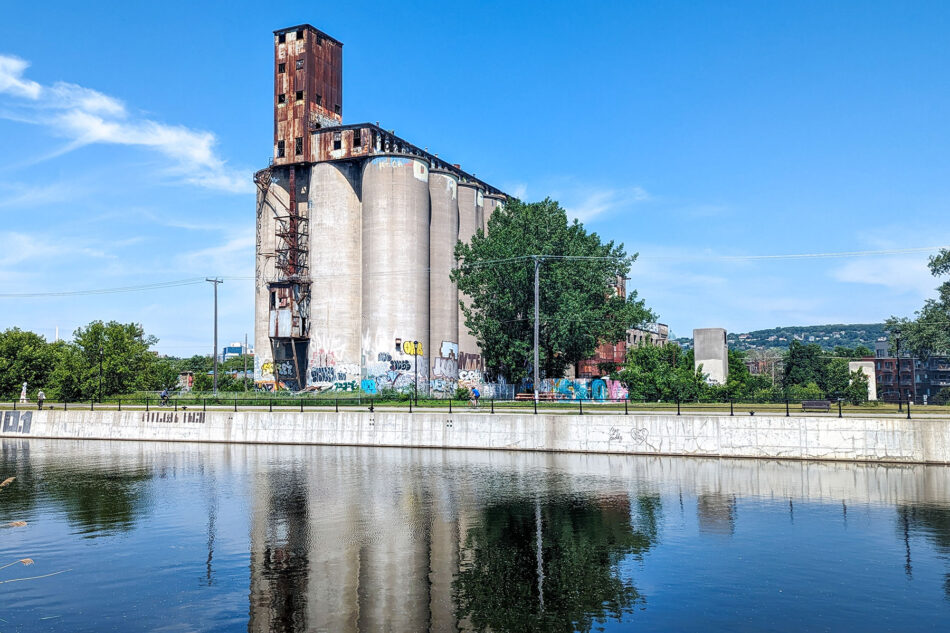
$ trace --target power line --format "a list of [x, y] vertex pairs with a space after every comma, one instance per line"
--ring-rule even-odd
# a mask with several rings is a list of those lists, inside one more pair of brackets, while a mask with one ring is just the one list
[[812, 253], [784, 254], [740, 255], [722, 255], [706, 254], [666, 256], [659, 256], [641, 255], [637, 259], [664, 260], [679, 260], [683, 259], [700, 260], [739, 261], [770, 260], [815, 259], [879, 256], [934, 252], [943, 249], [950, 249], [950, 246], [934, 246], [930, 247], [917, 247], [896, 249]]

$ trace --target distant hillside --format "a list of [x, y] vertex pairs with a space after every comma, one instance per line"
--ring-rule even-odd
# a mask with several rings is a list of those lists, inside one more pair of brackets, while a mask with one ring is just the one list
[[[743, 350], [758, 348], [787, 348], [792, 340], [798, 340], [804, 343], [817, 343], [825, 350], [833, 350], [837, 345], [852, 348], [862, 344], [873, 351], [874, 345], [878, 338], [886, 336], [884, 325], [880, 324], [838, 324], [807, 326], [792, 326], [752, 331], [745, 333], [727, 333], [727, 338], [730, 349]], [[692, 338], [678, 338], [677, 342], [686, 347], [692, 347]]]

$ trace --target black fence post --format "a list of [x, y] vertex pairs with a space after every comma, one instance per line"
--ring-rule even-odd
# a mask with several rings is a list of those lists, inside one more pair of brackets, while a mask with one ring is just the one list
[[583, 415], [582, 399], [580, 398], [578, 398], [579, 410], [579, 414], [582, 415]]
[[842, 418], [842, 401], [839, 397], [838, 402], [839, 414], [839, 418]]
[[90, 409], [91, 411], [94, 410], [94, 400], [93, 398], [90, 402]]
[[234, 402], [234, 411], [237, 412], [237, 400], [235, 397]]
[[730, 416], [734, 416], [734, 407], [732, 399], [730, 397], [730, 403], [729, 401], [730, 407]]
[[911, 400], [912, 399], [908, 398], [907, 407], [907, 419], [911, 419]]
[[338, 413], [339, 413], [339, 399], [335, 399], [335, 412]]
[[273, 408], [273, 399], [268, 399], [269, 412], [271, 412], [272, 414]]
[[449, 403], [449, 412], [451, 415], [452, 411], [452, 402], [453, 398], [451, 397], [450, 396]]
[[494, 413], [494, 398], [492, 398], [491, 400], [490, 398], [491, 412], [493, 415]]
[[371, 413], [374, 412], [374, 400], [372, 396], [370, 396], [370, 405], [369, 410]]
[[[149, 410], [149, 398], [147, 397], [145, 399], [146, 409], [147, 413]], [[64, 404], [64, 410], [65, 408], [65, 402]]]
[[206, 412], [206, 398], [203, 398], [202, 401], [203, 408], [203, 412]]
[[118, 398], [118, 411], [122, 412], [121, 411], [121, 398], [122, 397]]
[[785, 402], [786, 410], [786, 417], [790, 417], [789, 402], [790, 401], [786, 398]]
[[16, 400], [13, 400], [13, 409], [14, 411], [18, 410], [16, 408], [17, 403]]
[[177, 412], [177, 407], [178, 401], [176, 398], [174, 401], [174, 411]]
[[678, 398], [677, 400], [677, 416], [681, 415], [680, 406], [680, 402]]
[[537, 409], [537, 398], [535, 398], [533, 399], [534, 407], [534, 413], [536, 416], [538, 412]]
[[409, 399], [409, 412], [412, 413], [413, 400], [411, 396]]
[[303, 402], [303, 398], [301, 397], [299, 401], [300, 405], [300, 412], [303, 413], [303, 406], [304, 406]]
[[624, 399], [624, 414], [627, 415], [628, 415], [628, 399]]

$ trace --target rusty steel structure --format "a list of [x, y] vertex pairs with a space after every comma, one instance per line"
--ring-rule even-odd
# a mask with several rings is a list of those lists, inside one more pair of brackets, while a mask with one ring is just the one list
[[[391, 388], [420, 392], [451, 392], [459, 382], [479, 384], [483, 367], [476, 341], [470, 336], [461, 350], [459, 344], [467, 330], [457, 319], [459, 293], [448, 277], [454, 265], [454, 243], [487, 229], [487, 219], [507, 200], [503, 191], [374, 123], [342, 124], [342, 43], [309, 25], [300, 25], [274, 31], [274, 135], [270, 166], [254, 174], [257, 191], [257, 277], [255, 333], [255, 381], [259, 389], [372, 391]], [[491, 202], [463, 232], [459, 227], [458, 192], [463, 189]]]

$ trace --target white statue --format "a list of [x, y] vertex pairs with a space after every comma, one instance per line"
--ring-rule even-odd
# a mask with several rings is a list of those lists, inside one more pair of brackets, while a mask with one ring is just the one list
[[19, 403], [23, 404], [28, 403], [27, 392], [27, 382], [24, 382], [22, 386]]

